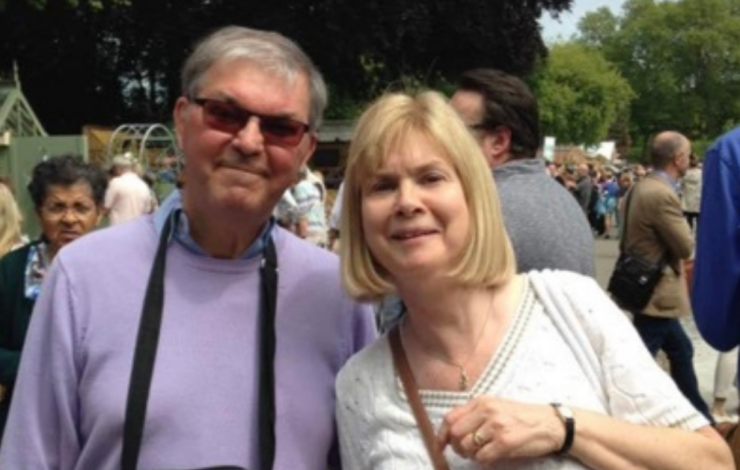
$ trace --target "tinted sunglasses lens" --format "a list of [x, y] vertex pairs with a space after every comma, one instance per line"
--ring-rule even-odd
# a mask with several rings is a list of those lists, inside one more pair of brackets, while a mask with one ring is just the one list
[[305, 126], [300, 122], [284, 119], [261, 118], [260, 126], [263, 136], [268, 143], [293, 146], [298, 144], [301, 140], [305, 132]]
[[249, 115], [239, 108], [231, 104], [217, 101], [206, 101], [203, 105], [205, 123], [210, 127], [219, 130], [231, 133], [237, 133], [246, 125]]

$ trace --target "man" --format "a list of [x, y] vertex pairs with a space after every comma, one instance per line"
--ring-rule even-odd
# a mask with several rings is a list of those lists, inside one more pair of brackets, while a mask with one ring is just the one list
[[573, 194], [576, 198], [579, 205], [588, 219], [592, 206], [592, 201], [594, 194], [594, 186], [592, 181], [591, 170], [587, 163], [582, 163], [577, 166], [577, 177], [575, 189]]
[[133, 160], [127, 155], [120, 155], [113, 158], [113, 165], [111, 170], [113, 175], [106, 192], [104, 204], [111, 225], [115, 225], [135, 218], [153, 211], [155, 207], [155, 201], [151, 190], [144, 180], [133, 171]]
[[544, 162], [535, 158], [540, 141], [539, 119], [537, 103], [532, 93], [520, 79], [496, 70], [479, 69], [466, 72], [459, 78], [457, 90], [451, 100], [451, 104], [475, 134], [492, 170], [504, 213], [504, 220], [516, 254], [519, 273], [535, 269], [560, 269], [573, 271], [595, 277], [593, 237], [584, 214], [568, 191], [548, 176]]
[[665, 352], [670, 362], [670, 372], [678, 387], [690, 402], [712, 422], [712, 417], [700, 394], [693, 364], [693, 346], [678, 319], [690, 312], [683, 261], [691, 256], [693, 248], [693, 237], [682, 212], [677, 189], [678, 182], [688, 169], [691, 144], [685, 136], [673, 131], [666, 131], [657, 135], [651, 145], [651, 159], [655, 170], [634, 186], [625, 203], [624, 250], [636, 257], [654, 263], [666, 262], [662, 276], [647, 306], [641, 312], [633, 312], [634, 325], [650, 352], [654, 355], [661, 349]]
[[272, 209], [314, 151], [327, 93], [323, 80], [309, 58], [294, 43], [278, 34], [228, 26], [203, 39], [187, 60], [182, 71], [183, 93], [174, 106], [174, 121], [185, 160], [184, 188], [169, 198], [155, 215], [105, 230], [66, 248], [57, 257], [37, 304], [22, 361], [16, 396], [0, 455], [0, 468], [22, 470], [71, 470], [234, 468], [247, 469], [322, 469], [337, 465], [334, 413], [334, 380], [343, 363], [376, 336], [371, 309], [351, 301], [341, 290], [337, 257], [275, 226], [271, 218]]
[[692, 305], [695, 320], [701, 334], [710, 345], [721, 351], [728, 351], [740, 345], [740, 126], [718, 139], [708, 151], [703, 162], [703, 181], [701, 195], [701, 217], [697, 219], [697, 245], [693, 277]]
[[329, 233], [328, 234], [329, 239], [328, 244], [330, 250], [334, 251], [338, 251], [338, 241], [340, 237], [340, 219], [342, 206], [343, 196], [344, 182], [342, 181], [339, 186], [336, 193], [332, 208], [329, 215], [328, 220]]

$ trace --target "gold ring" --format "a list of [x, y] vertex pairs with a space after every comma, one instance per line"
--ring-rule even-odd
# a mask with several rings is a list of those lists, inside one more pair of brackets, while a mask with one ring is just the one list
[[483, 437], [476, 431], [474, 431], [472, 435], [473, 442], [476, 447], [481, 447], [485, 444], [486, 444], [487, 440]]

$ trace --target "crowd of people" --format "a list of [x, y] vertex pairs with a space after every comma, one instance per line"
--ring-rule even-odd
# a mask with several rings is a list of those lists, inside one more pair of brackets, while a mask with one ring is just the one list
[[[703, 176], [686, 136], [667, 129], [650, 142], [650, 168], [598, 168], [586, 164], [547, 165], [538, 155], [541, 138], [537, 100], [523, 80], [497, 70], [476, 69], [463, 72], [450, 99], [434, 91], [384, 94], [367, 107], [357, 122], [336, 204], [329, 211], [325, 183], [310, 167], [328, 97], [322, 75], [298, 44], [276, 33], [231, 26], [216, 30], [199, 41], [182, 66], [182, 91], [172, 113], [184, 164], [177, 189], [159, 203], [125, 154], [114, 159], [110, 175], [72, 155], [49, 157], [35, 167], [28, 186], [42, 233], [30, 241], [23, 238], [22, 219], [8, 185], [0, 184], [0, 422], [0, 468], [18, 470], [253, 469], [631, 469], [734, 469], [733, 457], [696, 385], [691, 345], [677, 318], [691, 313], [684, 260], [690, 258], [698, 235], [693, 307], [701, 332], [719, 349], [728, 350], [740, 344], [738, 318], [740, 134], [729, 134], [710, 151]], [[595, 281], [594, 236], [620, 236], [620, 250], [661, 265], [661, 277], [647, 305], [626, 314]], [[712, 280], [718, 263], [727, 284], [717, 291]], [[670, 375], [653, 358], [661, 349], [667, 354]], [[93, 230], [107, 214], [111, 227]], [[731, 246], [730, 256], [711, 249]], [[392, 306], [376, 314], [372, 305]]]

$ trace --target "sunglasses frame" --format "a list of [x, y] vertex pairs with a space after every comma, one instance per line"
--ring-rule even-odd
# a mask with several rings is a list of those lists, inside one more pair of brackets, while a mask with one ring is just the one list
[[[305, 134], [309, 132], [311, 126], [300, 121], [286, 117], [279, 117], [259, 114], [248, 110], [236, 104], [225, 101], [215, 99], [196, 97], [188, 100], [202, 108], [205, 124], [210, 128], [235, 135], [245, 127], [251, 117], [258, 117], [260, 130], [267, 144], [288, 147], [295, 147], [301, 142]], [[213, 106], [221, 106], [228, 110], [235, 117], [234, 122], [227, 122], [213, 110]], [[289, 136], [273, 132], [276, 125], [284, 128], [291, 127], [293, 132]]]

